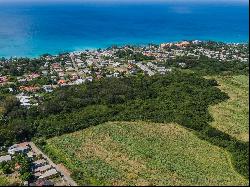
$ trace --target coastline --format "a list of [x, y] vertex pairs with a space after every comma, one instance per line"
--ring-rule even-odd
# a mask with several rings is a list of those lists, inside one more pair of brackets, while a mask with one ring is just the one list
[[126, 43], [117, 43], [119, 44], [113, 43], [115, 44], [109, 44], [92, 47], [73, 47], [72, 49], [68, 49], [56, 51], [46, 51], [38, 54], [26, 55], [11, 55], [13, 56], [1, 55], [0, 53], [0, 58], [8, 58], [6, 59], [13, 58], [38, 58], [43, 55], [45, 54], [56, 55], [63, 53], [67, 53], [82, 52], [86, 50], [93, 50], [102, 49], [106, 49], [113, 46], [117, 46], [120, 47], [128, 45], [137, 46], [145, 46], [149, 44], [154, 44], [159, 45], [163, 43], [177, 43], [183, 41], [193, 41], [197, 40], [199, 41], [206, 42], [210, 41], [215, 42], [229, 44], [248, 44], [249, 42], [249, 40], [244, 42], [240, 41], [227, 41], [212, 39], [214, 40], [209, 39], [205, 40], [195, 39], [186, 39], [184, 40], [173, 40], [171, 41], [167, 40], [159, 42], [144, 42], [139, 43], [135, 42], [134, 43], [130, 42]]

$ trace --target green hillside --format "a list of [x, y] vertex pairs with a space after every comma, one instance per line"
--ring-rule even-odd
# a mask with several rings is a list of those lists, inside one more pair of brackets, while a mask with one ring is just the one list
[[237, 76], [222, 76], [212, 77], [217, 80], [220, 85], [219, 88], [228, 94], [230, 98], [229, 100], [225, 101], [211, 107], [210, 108], [210, 113], [212, 113], [214, 118], [214, 122], [212, 122], [212, 126], [226, 133], [239, 140], [247, 142], [249, 141], [249, 77], [245, 75], [241, 75]]
[[109, 122], [102, 125], [89, 128], [85, 130], [53, 138], [47, 141], [46, 150], [51, 156], [56, 155], [57, 162], [62, 162], [73, 172], [72, 176], [76, 179], [79, 184], [132, 185], [247, 185], [248, 181], [236, 172], [232, 166], [229, 154], [222, 149], [198, 138], [193, 132], [175, 124], [146, 123], [146, 122]]
[[[136, 185], [247, 185], [249, 174], [249, 147], [247, 137], [249, 133], [248, 120], [248, 85], [247, 76], [221, 77], [211, 77], [218, 80], [219, 84], [214, 80], [209, 80], [191, 73], [176, 72], [162, 76], [156, 76], [150, 77], [142, 76], [117, 79], [103, 79], [79, 86], [66, 87], [55, 91], [37, 108], [25, 111], [14, 104], [11, 99], [6, 105], [5, 118], [8, 122], [8, 126], [1, 126], [0, 141], [5, 144], [32, 138], [55, 160], [62, 162], [72, 171], [72, 175], [79, 184]], [[50, 138], [47, 145], [43, 144], [46, 138]], [[70, 132], [74, 134], [62, 135]]]

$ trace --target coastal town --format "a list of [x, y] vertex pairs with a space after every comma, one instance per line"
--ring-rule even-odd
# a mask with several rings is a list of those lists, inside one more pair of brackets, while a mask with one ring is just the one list
[[0, 0], [0, 186], [227, 186], [249, 186], [249, 1], [244, 0], [95, 0]]
[[166, 74], [176, 69], [185, 69], [189, 65], [181, 59], [185, 58], [189, 58], [193, 60], [203, 58], [212, 59], [223, 62], [238, 61], [244, 63], [248, 62], [248, 44], [228, 44], [213, 42], [206, 42], [195, 40], [193, 41], [184, 41], [173, 43], [165, 43], [158, 45], [150, 44], [146, 46], [125, 46], [119, 47], [115, 46], [105, 49], [89, 50], [53, 55], [45, 54], [38, 58], [15, 58], [13, 57], [8, 59], [4, 58], [0, 59], [0, 82], [1, 90], [15, 95], [20, 102], [22, 106], [26, 107], [37, 106], [42, 101], [45, 94], [48, 94], [61, 87], [82, 84], [105, 77], [109, 78], [113, 77], [117, 78], [142, 74], [150, 76], [157, 74]]
[[[197, 74], [207, 69], [214, 68], [213, 71], [223, 71], [224, 67], [231, 71], [237, 63], [241, 65], [234, 69], [247, 71], [249, 60], [249, 49], [247, 44], [229, 44], [214, 42], [195, 41], [184, 41], [173, 43], [164, 43], [159, 45], [151, 44], [144, 46], [113, 46], [106, 49], [88, 50], [65, 53], [55, 55], [45, 54], [37, 58], [0, 58], [0, 97], [3, 95], [13, 109], [16, 101], [23, 111], [36, 112], [35, 108], [42, 105], [46, 99], [57, 90], [62, 89], [66, 87], [82, 85], [104, 79], [118, 79], [131, 76], [162, 76], [177, 71], [192, 72], [198, 69]], [[16, 144], [9, 146], [0, 146], [0, 168], [6, 176], [17, 177], [20, 184], [27, 186], [77, 186], [77, 183], [71, 178], [71, 174], [62, 163], [55, 163], [43, 151], [41, 145], [36, 145], [32, 139], [25, 139], [26, 142], [21, 142], [15, 141]], [[2, 108], [0, 102], [0, 112], [8, 109], [8, 104]], [[20, 129], [21, 134], [26, 134], [25, 130]], [[13, 103], [9, 96], [16, 99]], [[212, 63], [218, 63], [212, 68]], [[2, 121], [8, 119], [0, 117]], [[229, 65], [232, 61], [235, 65]], [[28, 136], [31, 133], [27, 132]], [[240, 66], [245, 64], [247, 66]]]

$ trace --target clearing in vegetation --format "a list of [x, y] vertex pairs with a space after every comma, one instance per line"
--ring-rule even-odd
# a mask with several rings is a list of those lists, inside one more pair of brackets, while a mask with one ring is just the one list
[[248, 180], [235, 171], [228, 152], [203, 140], [199, 139], [192, 131], [175, 124], [166, 124], [143, 122], [109, 122], [98, 126], [92, 127], [85, 130], [53, 138], [48, 140], [44, 148], [50, 156], [56, 155], [57, 162], [61, 162], [73, 172], [72, 174], [78, 183], [82, 185], [90, 184], [101, 185], [248, 185]]
[[220, 76], [212, 77], [218, 81], [220, 89], [228, 94], [230, 98], [226, 101], [220, 103], [216, 105], [210, 107], [210, 113], [214, 116], [214, 120], [211, 125], [221, 131], [226, 133], [239, 140], [247, 142], [249, 141], [249, 76], [243, 75], [237, 76]]
[[249, 158], [249, 147], [248, 143], [237, 139], [229, 134], [215, 127], [210, 125], [213, 120], [213, 116], [209, 112], [208, 108], [230, 98], [217, 87], [218, 85], [215, 80], [207, 80], [195, 74], [176, 72], [161, 76], [151, 76], [153, 77], [140, 76], [116, 79], [103, 79], [79, 86], [66, 87], [54, 92], [38, 107], [23, 111], [18, 105], [11, 105], [16, 102], [9, 102], [5, 103], [6, 106], [5, 119], [8, 120], [8, 125], [0, 126], [0, 142], [4, 144], [34, 137], [46, 137], [48, 138], [83, 129], [110, 121], [144, 121], [167, 124], [174, 123], [184, 126], [195, 131], [196, 135], [201, 139], [206, 141], [225, 150], [229, 153], [233, 167], [243, 176], [249, 178], [249, 168], [248, 164]]

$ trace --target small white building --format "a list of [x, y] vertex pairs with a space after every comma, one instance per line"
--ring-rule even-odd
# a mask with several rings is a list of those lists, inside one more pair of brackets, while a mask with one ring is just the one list
[[41, 179], [46, 179], [52, 177], [57, 174], [58, 174], [57, 170], [55, 169], [51, 169], [47, 171], [38, 178]]
[[30, 149], [30, 148], [26, 143], [23, 143], [19, 144], [15, 144], [8, 148], [8, 153], [12, 155], [16, 153], [28, 153]]
[[77, 79], [75, 82], [76, 85], [82, 84], [86, 81], [83, 79]]
[[119, 77], [119, 73], [117, 72], [116, 72], [112, 75], [115, 77]]
[[38, 172], [42, 173], [48, 170], [53, 166], [49, 165], [45, 165], [40, 167], [39, 167], [34, 170], [34, 172]]
[[87, 77], [86, 76], [86, 80], [92, 82], [93, 81], [93, 77], [91, 76]]
[[0, 163], [10, 161], [12, 159], [10, 155], [6, 155], [4, 156], [0, 156]]
[[54, 91], [53, 90], [52, 85], [44, 85], [43, 88], [45, 91], [45, 92], [49, 93]]

